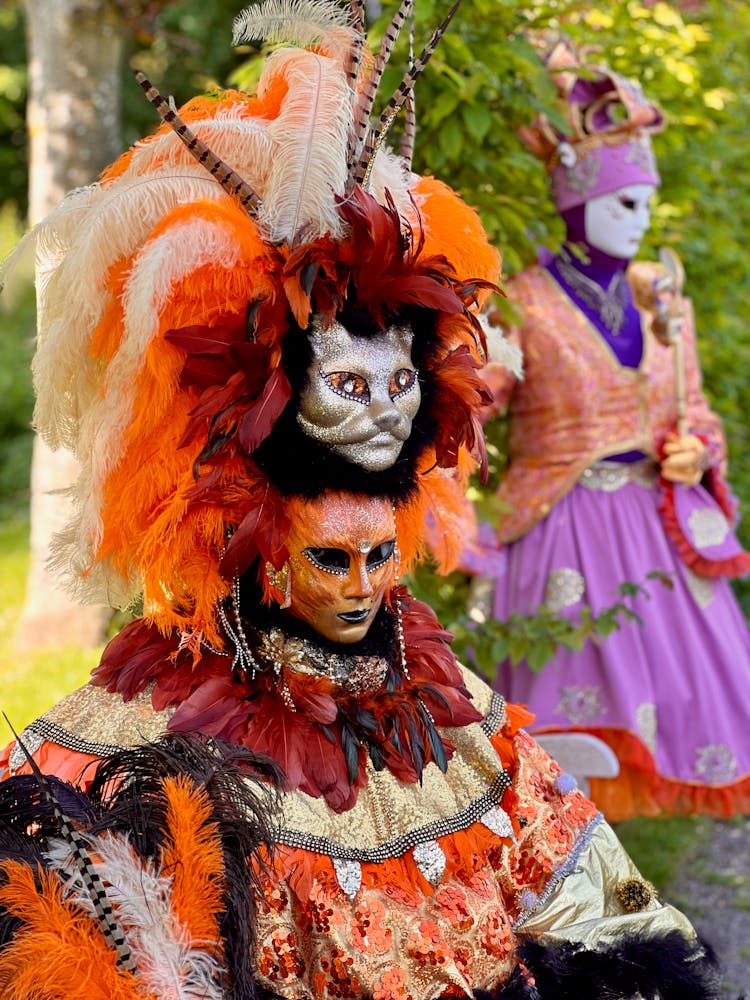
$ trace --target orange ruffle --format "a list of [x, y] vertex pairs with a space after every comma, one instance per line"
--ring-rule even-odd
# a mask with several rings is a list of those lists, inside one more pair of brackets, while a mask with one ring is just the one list
[[[673, 483], [662, 481], [659, 511], [667, 535], [677, 549], [682, 560], [693, 572], [701, 576], [713, 579], [724, 577], [735, 578], [750, 574], [750, 553], [745, 551], [723, 558], [712, 559], [701, 554], [685, 536], [677, 515]], [[725, 515], [729, 512], [728, 501], [719, 502]]]
[[[53, 743], [45, 741], [37, 751], [31, 755], [43, 774], [51, 774], [86, 791], [93, 780], [100, 757], [70, 750]], [[11, 742], [0, 754], [0, 773], [7, 771], [9, 767], [9, 755], [15, 744]], [[13, 772], [25, 775], [31, 773], [29, 765], [25, 763]]]
[[[734, 816], [750, 814], [750, 775], [745, 775], [730, 784], [709, 785], [662, 776], [657, 771], [653, 756], [640, 738], [630, 731], [604, 728], [589, 728], [565, 731], [584, 731], [602, 740], [614, 751], [620, 764], [620, 774], [614, 779], [590, 779], [590, 797], [611, 823], [642, 816], [653, 817], [672, 815], [703, 815], [716, 819], [726, 819]], [[544, 732], [562, 732], [547, 728]]]

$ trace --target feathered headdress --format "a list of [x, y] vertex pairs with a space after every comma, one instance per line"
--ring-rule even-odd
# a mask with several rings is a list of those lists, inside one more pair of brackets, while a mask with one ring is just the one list
[[[39, 344], [34, 366], [37, 393], [36, 426], [52, 446], [68, 446], [80, 460], [81, 472], [74, 489], [77, 513], [56, 539], [54, 562], [80, 600], [124, 605], [142, 591], [145, 615], [165, 632], [174, 627], [221, 644], [216, 610], [229, 591], [231, 577], [246, 571], [255, 558], [281, 566], [287, 528], [282, 497], [332, 487], [384, 493], [394, 501], [404, 570], [423, 545], [423, 525], [428, 513], [440, 527], [445, 510], [446, 553], [458, 554], [461, 542], [454, 532], [465, 478], [484, 454], [478, 414], [486, 393], [477, 374], [483, 336], [475, 314], [499, 273], [499, 261], [475, 213], [444, 183], [412, 173], [409, 159], [384, 148], [384, 137], [456, 8], [450, 12], [375, 123], [370, 120], [378, 82], [412, 0], [403, 2], [374, 61], [365, 52], [362, 2], [354, 0], [348, 8], [327, 0], [267, 0], [236, 19], [235, 41], [262, 38], [287, 44], [267, 57], [255, 95], [230, 91], [194, 99], [176, 113], [144, 79], [142, 84], [165, 121], [157, 133], [130, 148], [93, 186], [73, 193], [35, 231], [38, 258]], [[423, 400], [408, 447], [390, 475], [373, 479], [296, 439], [291, 424], [312, 315], [325, 326], [344, 313], [365, 316], [375, 332], [400, 319], [412, 325]]]

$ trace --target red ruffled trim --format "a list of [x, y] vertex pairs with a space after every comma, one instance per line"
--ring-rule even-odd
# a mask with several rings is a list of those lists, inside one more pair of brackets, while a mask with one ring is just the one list
[[[627, 730], [600, 728], [565, 730], [544, 729], [544, 733], [580, 731], [596, 736], [612, 748], [620, 764], [620, 773], [616, 778], [606, 779], [590, 778], [590, 796], [611, 823], [643, 816], [654, 817], [672, 815], [703, 815], [715, 819], [726, 819], [741, 815], [750, 815], [750, 775], [743, 776], [735, 782], [719, 785], [708, 785], [661, 776], [657, 771], [653, 755], [637, 735]], [[543, 735], [538, 730], [536, 736]]]
[[[674, 491], [675, 484], [661, 478], [660, 483], [661, 497], [659, 505], [659, 512], [667, 535], [677, 549], [682, 560], [692, 571], [701, 576], [712, 578], [725, 577], [738, 577], [750, 573], [750, 553], [743, 551], [733, 556], [720, 559], [706, 558], [691, 545], [681, 528], [676, 511]], [[731, 509], [728, 491], [718, 476], [714, 478], [714, 491], [720, 485], [724, 502], [716, 492], [715, 498], [726, 515]]]
[[230, 657], [206, 649], [197, 663], [189, 649], [181, 646], [179, 633], [165, 637], [142, 619], [130, 623], [107, 646], [91, 681], [128, 701], [153, 682], [152, 704], [156, 711], [177, 707], [167, 727], [170, 731], [199, 732], [238, 743], [276, 760], [285, 772], [287, 790], [299, 789], [314, 797], [322, 796], [335, 812], [350, 809], [367, 780], [365, 763], [369, 753], [403, 782], [418, 782], [424, 766], [431, 761], [444, 768], [454, 749], [449, 740], [438, 733], [436, 727], [459, 727], [481, 721], [449, 643], [451, 636], [441, 628], [432, 610], [410, 596], [404, 588], [395, 588], [390, 600], [401, 605], [407, 665], [406, 675], [392, 668], [379, 691], [355, 697], [335, 685], [325, 676], [310, 676], [282, 667], [280, 673], [260, 672], [251, 680], [234, 676]]

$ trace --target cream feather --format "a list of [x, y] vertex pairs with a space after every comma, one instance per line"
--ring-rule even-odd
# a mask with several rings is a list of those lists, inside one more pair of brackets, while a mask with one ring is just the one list
[[524, 373], [524, 362], [522, 349], [518, 343], [507, 338], [499, 327], [490, 323], [485, 313], [479, 313], [478, 317], [485, 334], [487, 345], [487, 361], [500, 364], [507, 368], [517, 379], [523, 379]]
[[258, 217], [273, 241], [294, 242], [298, 238], [313, 239], [325, 233], [339, 237], [342, 223], [338, 215], [335, 194], [343, 194], [347, 177], [347, 142], [352, 123], [351, 92], [343, 69], [329, 58], [305, 50], [283, 49], [268, 58], [268, 74], [283, 75], [290, 84], [278, 117], [269, 123], [268, 132], [275, 146], [274, 169], [268, 180]]
[[346, 29], [353, 39], [354, 33], [349, 26], [349, 11], [335, 0], [266, 0], [247, 8], [236, 17], [233, 26], [233, 45], [251, 41], [262, 41], [300, 46], [304, 48], [326, 40], [326, 36], [336, 29]]
[[[87, 836], [95, 867], [104, 881], [117, 918], [125, 933], [146, 993], [156, 996], [163, 1000], [222, 1000], [224, 994], [220, 984], [220, 965], [206, 948], [216, 942], [192, 941], [188, 932], [172, 909], [172, 879], [159, 873], [154, 864], [138, 857], [126, 838], [108, 833], [101, 836]], [[78, 872], [70, 874], [69, 845], [63, 840], [51, 841], [47, 855], [52, 866], [68, 876], [65, 888], [66, 897], [94, 917], [93, 904]]]
[[[110, 299], [103, 284], [110, 266], [138, 251], [161, 218], [174, 206], [209, 197], [227, 197], [221, 189], [198, 164], [189, 168], [173, 168], [169, 175], [122, 179], [116, 188], [96, 189], [86, 210], [80, 213], [54, 213], [37, 228], [38, 263], [44, 277], [38, 293], [38, 349], [32, 366], [37, 394], [34, 424], [52, 447], [66, 446], [80, 453], [77, 439], [80, 419], [100, 391], [100, 363], [89, 352], [90, 339]], [[67, 252], [57, 251], [55, 243], [67, 244]]]

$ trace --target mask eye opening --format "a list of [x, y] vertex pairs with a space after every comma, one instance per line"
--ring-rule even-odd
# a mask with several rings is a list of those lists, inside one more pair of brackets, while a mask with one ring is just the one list
[[308, 547], [303, 550], [303, 555], [311, 564], [322, 571], [336, 575], [348, 575], [350, 564], [349, 556], [343, 549], [320, 547]]
[[345, 399], [368, 405], [371, 400], [370, 390], [367, 381], [360, 375], [351, 372], [341, 371], [325, 373], [320, 371], [320, 376], [331, 391]]
[[366, 558], [366, 568], [368, 573], [373, 571], [383, 566], [390, 560], [393, 555], [395, 547], [395, 537], [374, 547], [368, 554]]
[[392, 400], [407, 393], [413, 389], [417, 382], [417, 378], [418, 374], [416, 370], [407, 368], [400, 368], [391, 377], [389, 385], [389, 395]]

